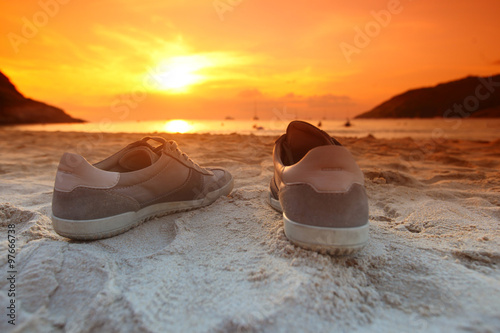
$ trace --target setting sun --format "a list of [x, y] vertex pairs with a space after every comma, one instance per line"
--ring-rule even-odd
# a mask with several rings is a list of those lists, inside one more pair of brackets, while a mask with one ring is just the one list
[[203, 76], [197, 72], [202, 69], [209, 66], [210, 64], [207, 59], [201, 56], [192, 55], [194, 56], [185, 56], [175, 57], [163, 62], [159, 64], [159, 73], [154, 76], [159, 85], [159, 90], [163, 90], [171, 92], [185, 92], [189, 86], [200, 83], [204, 80]]
[[174, 120], [168, 121], [165, 125], [165, 131], [171, 133], [184, 133], [188, 132], [191, 128], [191, 125], [187, 122], [183, 120], [177, 119], [179, 120]]

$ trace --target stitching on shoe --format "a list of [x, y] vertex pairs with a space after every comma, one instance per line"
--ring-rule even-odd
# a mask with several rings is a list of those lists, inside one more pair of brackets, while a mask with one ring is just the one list
[[122, 186], [115, 186], [114, 189], [126, 189], [143, 184], [157, 177], [169, 166], [172, 161], [168, 161], [166, 165], [151, 177], [145, 180], [138, 183], [132, 185]]
[[181, 188], [191, 180], [193, 172], [194, 171], [190, 170], [189, 174], [186, 180], [182, 184], [170, 191], [166, 193], [152, 199], [143, 203], [141, 207], [145, 207], [152, 202], [170, 195], [175, 192]]
[[[141, 207], [140, 203], [134, 198], [117, 192], [115, 192], [111, 189], [102, 189], [102, 191], [104, 191], [113, 196], [118, 196], [126, 199], [130, 201], [132, 201], [135, 206], [138, 206], [137, 210], [139, 210]], [[99, 190], [101, 189], [96, 189]]]
[[[55, 188], [56, 191], [68, 193], [78, 188], [87, 188], [92, 189], [105, 190], [115, 188], [115, 187], [118, 183], [120, 179], [120, 174], [116, 173], [114, 183], [115, 184], [110, 187], [100, 187], [89, 185], [81, 184], [77, 184], [71, 187], [69, 191], [64, 190]], [[77, 178], [81, 179], [83, 179], [75, 174], [75, 173], [58, 169], [56, 173], [62, 173], [67, 175], [71, 175]]]
[[358, 182], [352, 182], [346, 189], [335, 191], [320, 191], [318, 190], [311, 184], [303, 182], [295, 182], [293, 183], [287, 183], [286, 182], [285, 187], [290, 186], [295, 186], [306, 185], [312, 188], [316, 193], [323, 194], [343, 195], [349, 192], [355, 184], [362, 186], [364, 189], [364, 185]]
[[[135, 207], [134, 212], [135, 212], [142, 208], [140, 204], [135, 198], [127, 196], [123, 194], [115, 192], [111, 189], [98, 189], [100, 188], [83, 187], [81, 186], [73, 190], [80, 189], [85, 190], [92, 190], [102, 192], [104, 192], [111, 195], [112, 196], [119, 197], [127, 200], [131, 202]], [[106, 215], [101, 217], [95, 218], [93, 219], [96, 219], [113, 216], [118, 215], [116, 214], [112, 215]]]

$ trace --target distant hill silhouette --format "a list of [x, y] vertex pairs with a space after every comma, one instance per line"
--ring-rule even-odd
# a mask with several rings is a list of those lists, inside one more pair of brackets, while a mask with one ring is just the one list
[[[410, 90], [392, 98], [369, 111], [356, 116], [356, 118], [422, 118], [445, 117], [500, 117], [500, 74], [494, 76], [485, 78], [471, 76], [458, 80], [436, 85], [437, 86]], [[463, 112], [453, 111], [456, 104], [461, 105]], [[485, 86], [484, 82], [491, 82]], [[478, 88], [481, 84], [484, 87]]]
[[84, 122], [84, 120], [76, 119], [65, 113], [63, 110], [29, 98], [24, 97], [4, 74], [0, 71], [0, 125], [28, 124], [43, 123], [61, 123]]

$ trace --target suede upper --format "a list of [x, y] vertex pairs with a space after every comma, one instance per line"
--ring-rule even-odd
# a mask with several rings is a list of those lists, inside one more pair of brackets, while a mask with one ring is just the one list
[[61, 219], [76, 220], [84, 220], [97, 219], [140, 209], [153, 204], [168, 202], [175, 202], [200, 199], [209, 192], [216, 190], [227, 184], [232, 178], [228, 172], [221, 168], [206, 169], [201, 167], [192, 161], [178, 149], [175, 142], [167, 141], [161, 138], [152, 138], [162, 144], [158, 147], [149, 146], [149, 136], [126, 147], [117, 153], [102, 161], [93, 165], [87, 162], [83, 157], [76, 154], [65, 153], [62, 157], [57, 171], [52, 204], [53, 215]]

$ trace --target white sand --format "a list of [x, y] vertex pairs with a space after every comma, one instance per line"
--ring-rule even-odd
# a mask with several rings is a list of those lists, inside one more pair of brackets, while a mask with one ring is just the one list
[[[365, 173], [370, 202], [371, 239], [367, 247], [356, 256], [336, 258], [304, 250], [290, 244], [284, 236], [281, 216], [266, 204], [272, 169], [271, 152], [274, 138], [249, 136], [169, 135], [195, 160], [205, 165], [218, 165], [228, 168], [235, 177], [235, 188], [231, 196], [202, 209], [158, 218], [116, 237], [93, 242], [74, 242], [59, 236], [53, 230], [49, 216], [53, 182], [58, 161], [63, 151], [76, 151], [76, 144], [89, 161], [96, 162], [142, 136], [134, 134], [31, 133], [0, 131], [0, 249], [0, 331], [69, 332], [103, 331], [143, 332], [322, 332], [345, 331], [372, 332], [426, 332], [430, 331], [499, 332], [500, 325], [500, 142], [444, 141], [437, 145], [430, 141], [418, 142], [411, 139], [394, 140], [339, 138], [353, 153]], [[16, 327], [7, 324], [7, 226], [14, 222], [17, 235]]]

